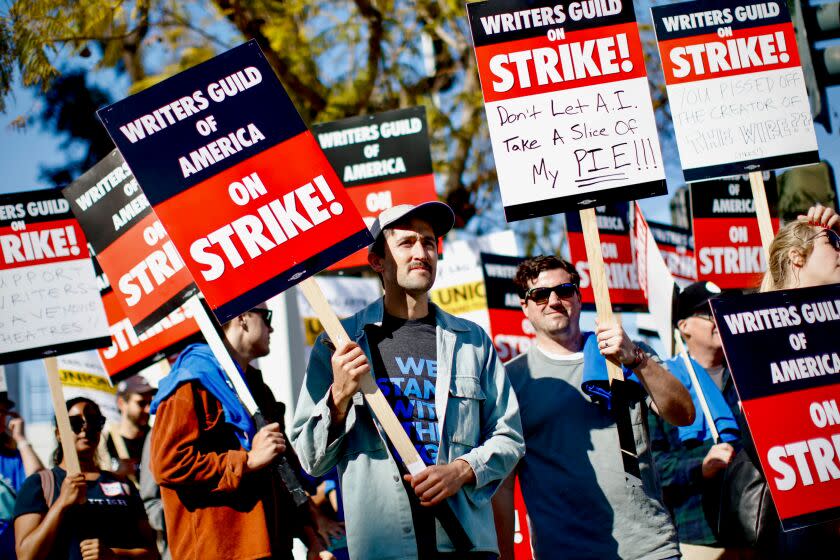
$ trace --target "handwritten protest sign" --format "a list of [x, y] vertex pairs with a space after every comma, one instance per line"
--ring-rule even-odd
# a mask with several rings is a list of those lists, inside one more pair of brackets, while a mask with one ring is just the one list
[[[425, 107], [413, 107], [314, 125], [312, 130], [327, 158], [344, 184], [351, 199], [369, 227], [380, 212], [398, 204], [418, 204], [437, 199], [433, 173]], [[367, 266], [367, 252], [360, 251], [330, 267], [334, 269]]]
[[599, 206], [614, 201], [639, 199], [666, 193], [663, 165], [640, 39], [631, 0], [561, 1], [506, 0], [469, 3], [467, 7], [506, 218], [510, 221]]
[[679, 285], [685, 286], [697, 280], [697, 275], [693, 235], [691, 230], [665, 224], [647, 221], [648, 229], [659, 249], [671, 274]]
[[786, 2], [779, 0], [758, 3], [744, 0], [697, 0], [654, 7], [652, 12], [682, 167], [686, 181], [698, 181], [815, 162], [819, 161], [816, 138], [793, 28]]
[[160, 321], [142, 333], [137, 332], [119, 304], [118, 297], [113, 290], [107, 289], [102, 296], [111, 335], [111, 346], [97, 350], [99, 355], [111, 379], [115, 382], [135, 374], [147, 367], [184, 347], [191, 342], [200, 341], [199, 328], [193, 317], [191, 307], [186, 305], [176, 308]]
[[202, 293], [220, 322], [224, 322], [371, 243], [371, 236], [316, 141], [309, 132], [256, 43], [251, 41], [194, 67], [137, 94], [99, 111], [99, 116], [136, 177]]
[[788, 530], [840, 517], [840, 365], [840, 343], [836, 334], [840, 328], [840, 284], [819, 287], [712, 299], [711, 303], [726, 357], [772, 497], [784, 529]]
[[8, 363], [107, 346], [110, 339], [106, 320], [84, 234], [70, 211], [69, 203], [55, 189], [0, 195], [0, 312], [0, 363]]
[[518, 266], [525, 258], [481, 253], [481, 259], [489, 317], [491, 337], [500, 359], [505, 362], [526, 351], [535, 336], [535, 332], [531, 323], [523, 313], [517, 288], [513, 281]]
[[[763, 250], [749, 179], [745, 177], [733, 177], [728, 180], [710, 181], [691, 186], [690, 195], [695, 243], [695, 252], [698, 278], [713, 282], [723, 289], [738, 288], [755, 288], [759, 286], [762, 276], [766, 269], [766, 260]], [[765, 186], [770, 208], [775, 210], [777, 197], [774, 174], [767, 174]], [[777, 217], [771, 217], [773, 230], [778, 230], [779, 221]]]
[[175, 309], [183, 305], [197, 290], [190, 274], [166, 231], [153, 212], [145, 195], [118, 151], [114, 151], [62, 191], [96, 253], [96, 258], [104, 272], [114, 280], [114, 295], [137, 332], [141, 333], [156, 324]]
[[[622, 311], [638, 311], [646, 308], [646, 300], [639, 284], [636, 268], [633, 259], [633, 250], [630, 237], [629, 203], [618, 203], [595, 209], [603, 259], [613, 308]], [[569, 213], [566, 217], [567, 231], [571, 260], [581, 277], [580, 287], [582, 304], [590, 310], [596, 303], [589, 272], [590, 265], [581, 220], [577, 214]]]
[[67, 400], [78, 397], [88, 398], [96, 402], [106, 419], [117, 424], [121, 418], [116, 401], [116, 390], [96, 351], [87, 351], [64, 355], [57, 357], [59, 376], [63, 389], [64, 398]]

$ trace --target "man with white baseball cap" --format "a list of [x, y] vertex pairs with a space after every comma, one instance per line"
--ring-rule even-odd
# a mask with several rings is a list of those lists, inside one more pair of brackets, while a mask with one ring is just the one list
[[[472, 322], [449, 315], [429, 301], [429, 292], [435, 280], [439, 239], [454, 226], [453, 210], [439, 201], [416, 205], [400, 205], [383, 211], [372, 226], [373, 242], [368, 257], [370, 267], [381, 276], [385, 296], [343, 322], [351, 340], [336, 349], [323, 334], [314, 346], [296, 411], [291, 439], [305, 469], [319, 477], [337, 465], [343, 494], [350, 557], [370, 559], [492, 559], [498, 554], [490, 497], [525, 452], [517, 401], [487, 333]], [[361, 378], [372, 374], [428, 468], [413, 477], [405, 473], [393, 448], [384, 440], [359, 391]], [[469, 539], [453, 539], [429, 508], [446, 501]]]

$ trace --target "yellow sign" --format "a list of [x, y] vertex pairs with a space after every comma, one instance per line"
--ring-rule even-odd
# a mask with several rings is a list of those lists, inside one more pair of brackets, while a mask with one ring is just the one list
[[439, 306], [445, 311], [456, 316], [475, 311], [486, 310], [487, 306], [485, 291], [485, 286], [483, 280], [431, 291], [431, 298], [433, 302]]
[[309, 347], [314, 346], [316, 339], [324, 330], [323, 326], [318, 318], [303, 317], [306, 340]]
[[67, 387], [73, 387], [96, 390], [112, 394], [116, 394], [116, 388], [111, 385], [108, 379], [98, 375], [83, 372], [79, 372], [61, 369], [59, 372], [61, 383]]

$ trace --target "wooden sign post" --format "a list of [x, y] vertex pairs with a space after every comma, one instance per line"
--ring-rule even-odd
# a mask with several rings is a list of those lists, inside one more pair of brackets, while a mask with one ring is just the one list
[[64, 398], [62, 385], [59, 375], [57, 359], [54, 355], [43, 359], [46, 370], [49, 387], [62, 449], [65, 462], [67, 475], [73, 475], [81, 472], [79, 461], [75, 446], [75, 434], [70, 427], [68, 412]]
[[772, 225], [770, 212], [766, 194], [762, 171], [750, 172], [749, 176], [761, 238], [765, 256], [769, 266], [770, 247], [775, 236]]
[[721, 439], [709, 407], [708, 403], [701, 387], [692, 363], [681, 335], [678, 329], [674, 329], [674, 336], [677, 353], [681, 356], [701, 406], [702, 411], [715, 443], [721, 443]]

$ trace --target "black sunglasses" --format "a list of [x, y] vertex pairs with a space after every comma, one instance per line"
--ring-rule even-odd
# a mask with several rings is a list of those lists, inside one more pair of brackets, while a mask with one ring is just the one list
[[831, 229], [826, 228], [804, 241], [808, 242], [812, 241], [824, 233], [825, 233], [827, 238], [828, 242], [834, 250], [840, 252], [840, 235], [835, 231]]
[[70, 427], [75, 434], [79, 434], [84, 428], [86, 432], [92, 433], [95, 432], [101, 432], [104, 426], [106, 421], [104, 417], [100, 415], [94, 415], [86, 417], [79, 415], [71, 415], [69, 418]]
[[529, 289], [525, 295], [525, 300], [531, 299], [536, 304], [541, 305], [546, 303], [549, 299], [553, 291], [559, 298], [564, 299], [572, 297], [578, 290], [577, 284], [571, 283], [563, 283], [552, 287], [537, 287]]
[[261, 316], [266, 325], [270, 328], [273, 314], [272, 310], [264, 308], [255, 308], [250, 311]]

